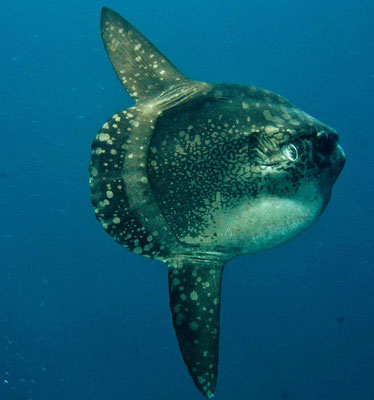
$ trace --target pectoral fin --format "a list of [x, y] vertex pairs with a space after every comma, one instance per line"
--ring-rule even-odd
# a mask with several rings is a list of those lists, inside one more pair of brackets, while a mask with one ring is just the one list
[[170, 304], [175, 329], [180, 349], [190, 374], [199, 390], [208, 398], [213, 397], [216, 387], [218, 367], [219, 333], [220, 294], [222, 273], [224, 262], [207, 263], [200, 260], [185, 260], [176, 266], [169, 263], [169, 282]]

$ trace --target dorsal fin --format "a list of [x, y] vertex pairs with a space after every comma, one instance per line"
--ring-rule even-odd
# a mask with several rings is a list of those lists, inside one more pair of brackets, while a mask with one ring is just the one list
[[110, 60], [121, 83], [132, 98], [136, 101], [140, 101], [155, 97], [166, 91], [173, 85], [178, 85], [189, 80], [175, 68], [167, 58], [134, 27], [121, 16], [109, 8], [103, 7], [101, 15], [101, 32], [104, 44]]

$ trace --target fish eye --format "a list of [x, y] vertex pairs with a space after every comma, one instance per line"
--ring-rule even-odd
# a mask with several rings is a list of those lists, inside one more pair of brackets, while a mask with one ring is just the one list
[[286, 157], [291, 161], [295, 162], [298, 158], [298, 150], [296, 146], [292, 143], [289, 143], [283, 147], [283, 152]]

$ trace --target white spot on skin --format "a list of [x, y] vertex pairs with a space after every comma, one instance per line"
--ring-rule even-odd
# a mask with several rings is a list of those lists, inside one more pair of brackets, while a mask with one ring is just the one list
[[177, 144], [175, 149], [177, 153], [181, 154], [185, 154], [185, 152], [182, 146], [178, 144]]
[[192, 291], [190, 294], [190, 296], [191, 300], [196, 301], [198, 299], [198, 295], [196, 291]]
[[180, 284], [180, 280], [178, 278], [174, 278], [172, 281], [172, 286], [175, 287], [173, 286], [178, 286]]
[[99, 141], [101, 141], [101, 142], [110, 140], [110, 135], [106, 133], [100, 133], [99, 136]]
[[214, 93], [214, 97], [217, 98], [222, 98], [223, 94], [223, 92], [219, 90], [216, 90]]
[[177, 326], [178, 325], [180, 326], [186, 318], [186, 316], [182, 313], [178, 313], [176, 319]]
[[196, 331], [198, 329], [199, 325], [194, 321], [190, 323], [189, 326], [192, 331]]
[[111, 191], [107, 191], [106, 194], [107, 198], [113, 198], [113, 192]]
[[[139, 122], [136, 120], [131, 120], [130, 123], [132, 125], [135, 127], [138, 127], [139, 126]], [[138, 93], [134, 92], [134, 96], [136, 96], [136, 94]]]
[[144, 251], [148, 252], [153, 246], [153, 243], [149, 243], [151, 244], [148, 244], [144, 246]]
[[269, 125], [265, 127], [265, 133], [270, 134], [276, 133], [279, 132], [279, 128], [275, 127], [271, 125]]
[[249, 107], [248, 103], [244, 102], [242, 102], [242, 108], [245, 109], [249, 109]]
[[121, 221], [122, 220], [118, 217], [114, 217], [113, 219], [113, 223], [115, 224], [119, 224]]

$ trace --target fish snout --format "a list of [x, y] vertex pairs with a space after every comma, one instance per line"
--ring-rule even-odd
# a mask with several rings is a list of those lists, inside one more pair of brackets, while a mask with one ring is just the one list
[[334, 183], [337, 178], [342, 170], [345, 164], [345, 154], [342, 148], [339, 143], [339, 138], [338, 134], [334, 131], [330, 131], [322, 130], [316, 134], [314, 145], [314, 155], [315, 161], [320, 168], [330, 170]]

